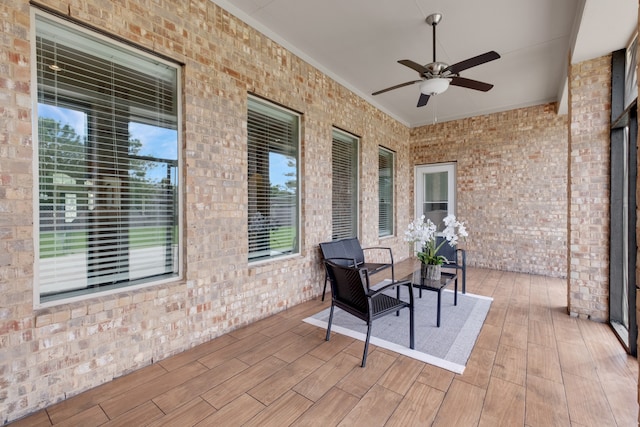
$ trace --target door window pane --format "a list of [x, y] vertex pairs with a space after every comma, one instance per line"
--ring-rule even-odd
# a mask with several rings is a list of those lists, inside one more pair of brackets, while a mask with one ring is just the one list
[[448, 171], [443, 172], [425, 173], [423, 176], [424, 181], [423, 212], [425, 218], [429, 219], [441, 229], [443, 226], [443, 220], [448, 214], [449, 206]]

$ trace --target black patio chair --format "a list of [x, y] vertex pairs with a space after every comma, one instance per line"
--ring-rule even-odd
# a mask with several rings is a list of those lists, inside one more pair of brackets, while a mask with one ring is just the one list
[[[373, 320], [398, 311], [404, 308], [409, 308], [410, 327], [410, 348], [414, 349], [415, 345], [414, 338], [414, 303], [413, 288], [410, 281], [393, 282], [376, 290], [369, 289], [369, 271], [365, 268], [340, 265], [346, 263], [354, 265], [356, 260], [340, 258], [325, 260], [326, 270], [330, 277], [332, 298], [332, 303], [327, 327], [326, 340], [329, 341], [334, 311], [334, 307], [338, 307], [350, 314], [365, 321], [367, 325], [367, 331], [361, 367], [365, 367]], [[383, 293], [386, 289], [403, 285], [409, 287], [409, 303]]]
[[[466, 294], [466, 250], [450, 246], [448, 242], [445, 242], [438, 252], [438, 255], [445, 257], [447, 261], [442, 266], [442, 268], [448, 268], [455, 269], [457, 275], [459, 269], [462, 274], [461, 280], [462, 286], [462, 293]], [[436, 247], [446, 240], [443, 236], [436, 236]]]
[[[394, 263], [392, 249], [389, 247], [372, 247], [362, 248], [358, 238], [354, 237], [320, 243], [319, 245], [322, 253], [323, 261], [329, 259], [341, 259], [340, 264], [367, 268], [369, 274], [373, 274], [389, 268], [391, 269], [391, 280], [395, 281]], [[325, 271], [325, 279], [322, 297], [322, 301], [324, 301], [329, 275]], [[365, 259], [365, 253], [372, 256]], [[372, 262], [370, 258], [374, 258], [378, 262]]]

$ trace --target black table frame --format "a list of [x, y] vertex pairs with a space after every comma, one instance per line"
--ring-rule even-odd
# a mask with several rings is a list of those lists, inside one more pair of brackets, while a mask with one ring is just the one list
[[[458, 281], [456, 273], [442, 272], [440, 280], [428, 280], [420, 278], [420, 283], [413, 283], [413, 278], [416, 273], [413, 273], [402, 278], [402, 281], [406, 280], [412, 282], [413, 287], [419, 289], [419, 297], [422, 298], [422, 289], [437, 292], [437, 327], [440, 327], [441, 311], [441, 298], [442, 290], [453, 281], [454, 283], [454, 306], [457, 306]], [[397, 288], [397, 298], [400, 299], [400, 285]], [[419, 275], [420, 270], [417, 270], [417, 274]]]

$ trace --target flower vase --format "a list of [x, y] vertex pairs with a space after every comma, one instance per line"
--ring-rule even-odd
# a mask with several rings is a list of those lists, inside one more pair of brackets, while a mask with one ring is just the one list
[[421, 266], [421, 275], [424, 280], [439, 281], [441, 277], [441, 265], [425, 264], [423, 263]]

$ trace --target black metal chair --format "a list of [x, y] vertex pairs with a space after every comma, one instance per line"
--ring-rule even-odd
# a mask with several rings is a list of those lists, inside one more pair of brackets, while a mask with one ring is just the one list
[[[367, 268], [370, 275], [391, 267], [391, 280], [395, 281], [393, 254], [391, 248], [387, 247], [372, 247], [362, 248], [358, 238], [346, 238], [328, 242], [324, 242], [319, 244], [322, 254], [323, 260], [331, 259], [338, 260], [342, 260], [340, 264]], [[365, 259], [365, 252], [377, 256], [378, 260], [386, 258], [387, 262], [371, 262], [369, 258]], [[322, 301], [324, 301], [329, 275], [325, 272], [325, 280], [322, 297]]]
[[[339, 307], [346, 312], [365, 321], [367, 325], [367, 332], [361, 367], [365, 367], [373, 320], [398, 311], [404, 308], [409, 308], [410, 314], [410, 348], [414, 349], [415, 345], [414, 338], [414, 303], [413, 288], [410, 281], [393, 282], [376, 290], [369, 289], [369, 273], [366, 268], [340, 265], [346, 263], [354, 265], [356, 260], [341, 258], [324, 260], [331, 284], [332, 302], [325, 340], [329, 341], [334, 311], [334, 307]], [[387, 289], [401, 285], [409, 286], [409, 303], [383, 293]]]
[[[459, 269], [462, 273], [461, 281], [462, 285], [462, 293], [466, 294], [466, 250], [450, 246], [448, 242], [445, 242], [437, 253], [448, 260], [442, 265], [442, 268], [448, 268], [455, 269], [457, 275]], [[443, 236], [436, 236], [436, 247], [446, 240]]]

